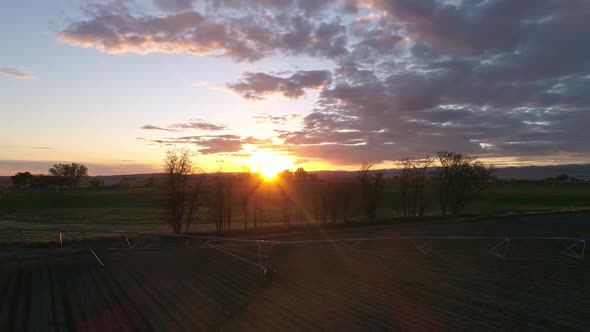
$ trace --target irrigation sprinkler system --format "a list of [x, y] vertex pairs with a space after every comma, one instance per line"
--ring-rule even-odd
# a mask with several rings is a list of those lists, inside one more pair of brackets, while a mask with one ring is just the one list
[[[58, 235], [51, 241], [45, 241], [50, 244], [57, 240], [61, 249], [65, 247], [65, 240], [69, 241], [68, 245], [79, 246], [88, 234], [96, 238], [100, 235], [110, 237], [121, 237], [124, 241], [125, 247], [129, 249], [144, 247], [150, 244], [157, 243], [162, 239], [175, 240], [184, 240], [184, 243], [197, 248], [211, 248], [259, 268], [261, 280], [268, 280], [274, 271], [271, 258], [273, 249], [279, 246], [297, 246], [330, 245], [335, 248], [348, 248], [355, 253], [371, 252], [358, 249], [361, 244], [379, 241], [388, 241], [392, 242], [407, 241], [411, 242], [419, 253], [427, 255], [433, 252], [433, 243], [464, 240], [475, 240], [498, 241], [488, 251], [488, 253], [503, 260], [507, 260], [510, 244], [516, 241], [568, 241], [567, 246], [561, 251], [562, 255], [570, 257], [580, 261], [584, 261], [586, 242], [589, 238], [583, 237], [542, 237], [494, 236], [407, 236], [351, 238], [304, 240], [268, 240], [245, 238], [206, 236], [175, 234], [166, 234], [142, 232], [63, 229], [0, 229], [0, 234], [7, 234], [14, 243], [33, 243], [25, 236], [37, 234]], [[251, 244], [256, 246], [257, 252], [253, 253], [246, 252], [230, 247], [225, 247], [223, 243], [244, 244]], [[105, 265], [92, 248], [88, 248], [101, 266]]]
[[505, 259], [508, 252], [509, 245], [511, 240], [507, 238], [502, 241], [490, 249], [489, 252], [491, 254], [502, 259]]

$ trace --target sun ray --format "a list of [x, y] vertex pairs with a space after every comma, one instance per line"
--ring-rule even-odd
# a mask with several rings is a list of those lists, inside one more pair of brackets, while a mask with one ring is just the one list
[[251, 169], [255, 172], [259, 173], [267, 180], [271, 180], [275, 178], [278, 173], [284, 170], [293, 168], [293, 162], [291, 158], [287, 156], [281, 155], [264, 150], [260, 150], [253, 153], [250, 159]]

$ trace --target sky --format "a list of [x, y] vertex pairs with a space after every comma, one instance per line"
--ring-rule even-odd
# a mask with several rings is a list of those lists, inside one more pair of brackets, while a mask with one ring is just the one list
[[252, 154], [288, 157], [293, 167], [303, 166], [307, 169], [356, 169], [364, 162], [387, 168], [403, 157], [420, 158], [443, 150], [469, 153], [500, 166], [586, 163], [590, 162], [590, 2], [581, 0], [529, 1], [499, 0], [211, 0], [21, 1], [0, 2], [0, 175], [11, 175], [21, 170], [44, 174], [54, 162], [79, 162], [88, 165], [91, 175], [159, 172], [166, 149], [189, 146], [202, 170], [239, 170], [252, 164]]

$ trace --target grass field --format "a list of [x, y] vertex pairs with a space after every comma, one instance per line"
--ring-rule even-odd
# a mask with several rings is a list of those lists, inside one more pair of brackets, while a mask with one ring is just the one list
[[[106, 266], [99, 265], [86, 246], [51, 250], [0, 251], [0, 331], [46, 330], [89, 331], [122, 330], [132, 331], [257, 330], [332, 330], [337, 331], [404, 330], [420, 331], [451, 330], [485, 331], [489, 330], [542, 331], [586, 330], [590, 319], [590, 282], [590, 264], [559, 254], [568, 241], [512, 241], [505, 261], [486, 252], [496, 241], [438, 241], [432, 243], [432, 251], [423, 256], [409, 241], [381, 241], [360, 243], [355, 248], [331, 245], [277, 246], [271, 253], [276, 272], [270, 281], [261, 284], [258, 269], [238, 258], [211, 248], [180, 247], [123, 249], [119, 246], [98, 246], [93, 248]], [[347, 228], [336, 231], [275, 235], [276, 239], [316, 239], [405, 235], [524, 236], [578, 236], [590, 234], [589, 212], [490, 219], [460, 223], [428, 223]], [[227, 244], [220, 248], [255, 261], [255, 248], [248, 244], [236, 246]]]
[[41, 228], [71, 228], [111, 230], [117, 230], [122, 229], [140, 231], [167, 231], [168, 229], [162, 222], [160, 202], [156, 194], [151, 189], [71, 189], [58, 192], [43, 191], [31, 192], [11, 192], [0, 201], [0, 227]]
[[520, 211], [529, 210], [565, 209], [569, 208], [590, 207], [590, 184], [586, 183], [554, 183], [532, 182], [518, 182], [516, 183], [499, 183], [495, 184], [485, 191], [475, 196], [468, 204], [467, 211], [479, 213]]
[[[161, 200], [153, 189], [146, 188], [124, 189], [86, 189], [63, 190], [59, 192], [42, 191], [32, 192], [10, 192], [0, 200], [0, 228], [68, 228], [164, 232], [170, 230], [162, 221]], [[590, 184], [582, 183], [560, 183], [556, 184], [537, 182], [519, 182], [515, 183], [499, 183], [492, 185], [489, 189], [470, 198], [464, 213], [473, 214], [494, 214], [511, 212], [536, 211], [590, 207]], [[266, 201], [262, 207], [262, 223], [267, 225], [281, 223], [281, 212], [277, 201]], [[395, 195], [386, 188], [377, 214], [380, 220], [390, 220], [396, 216], [394, 211]], [[431, 190], [428, 194], [427, 214], [434, 215], [439, 213], [438, 203], [435, 195]], [[242, 216], [239, 203], [235, 202], [233, 210], [233, 229], [242, 228]], [[192, 231], [210, 231], [212, 227], [208, 220], [201, 220], [204, 225], [192, 225]], [[313, 212], [304, 214], [305, 222], [313, 222]], [[352, 214], [358, 216], [360, 212], [358, 207], [353, 203]], [[294, 210], [292, 223], [298, 223], [298, 215]]]

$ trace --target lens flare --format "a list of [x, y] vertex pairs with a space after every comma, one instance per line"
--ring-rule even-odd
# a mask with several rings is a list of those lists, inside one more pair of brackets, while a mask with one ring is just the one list
[[251, 157], [250, 164], [252, 171], [259, 173], [266, 179], [269, 180], [274, 179], [278, 173], [284, 170], [293, 168], [293, 162], [291, 158], [286, 156], [275, 154], [269, 151], [262, 150], [260, 151], [256, 151]]

